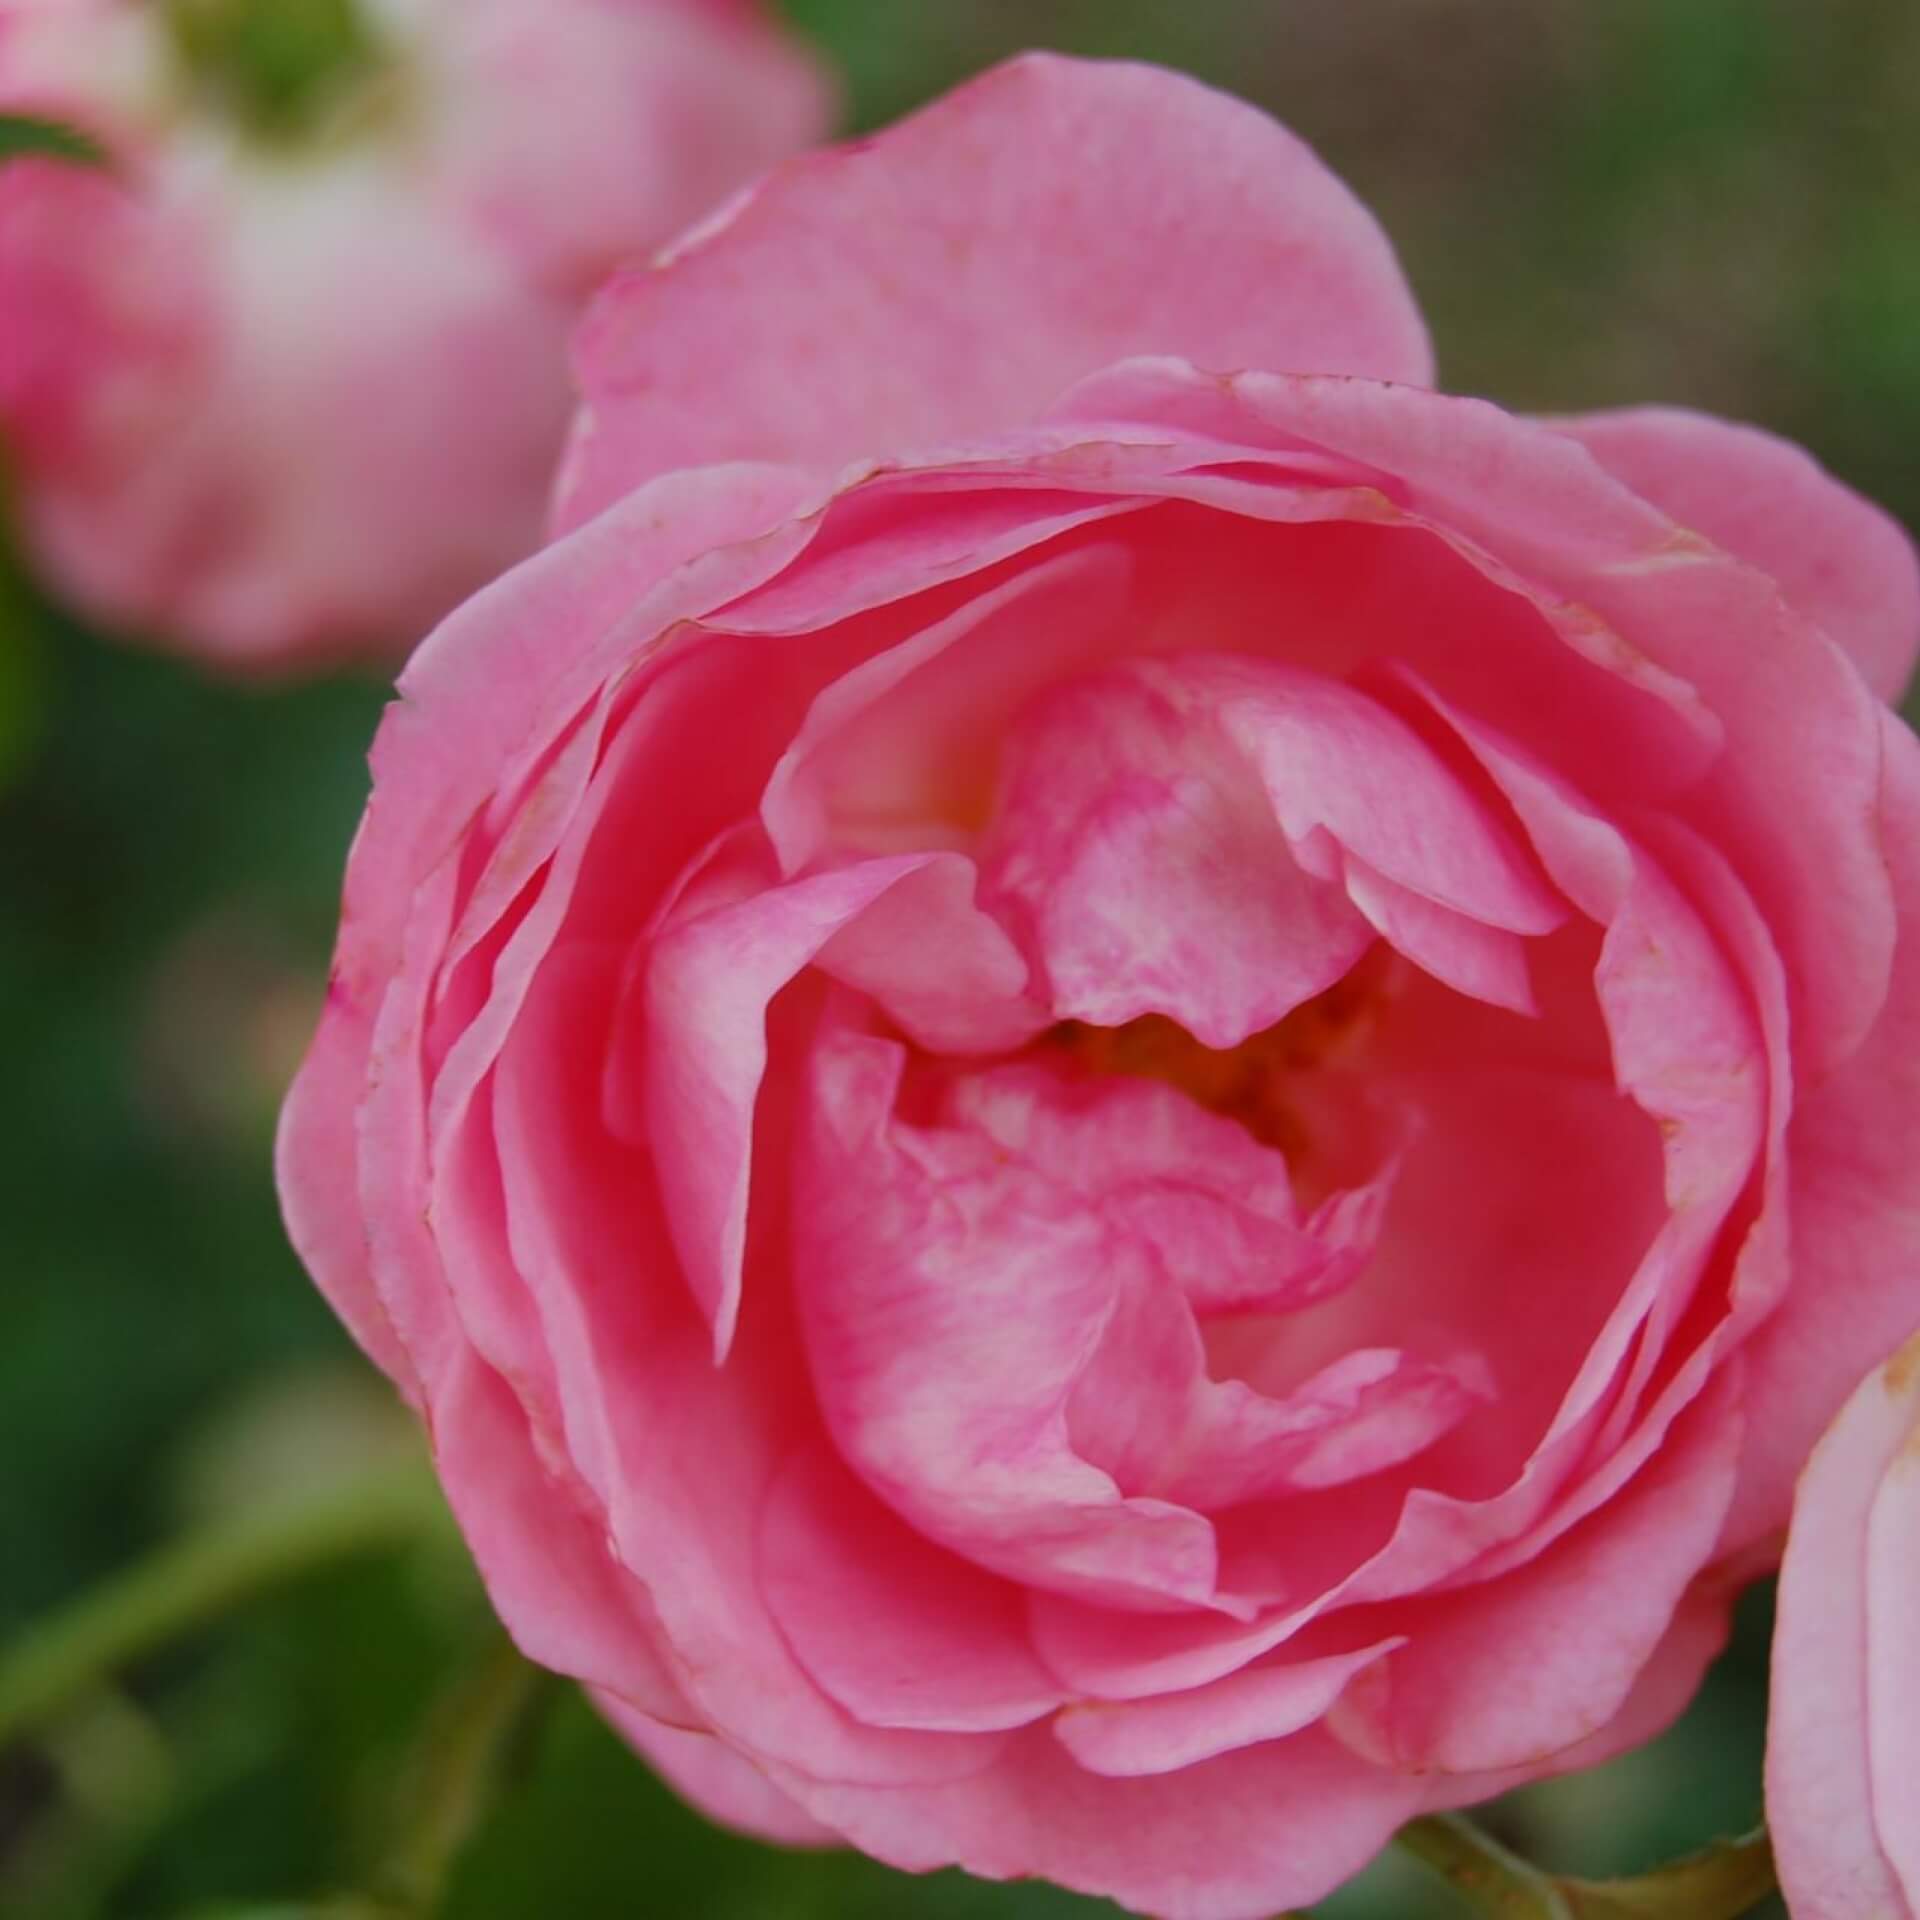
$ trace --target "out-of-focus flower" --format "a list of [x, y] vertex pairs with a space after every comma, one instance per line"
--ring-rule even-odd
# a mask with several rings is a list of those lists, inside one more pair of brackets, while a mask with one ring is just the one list
[[1820, 1444], [1799, 1484], [1780, 1582], [1767, 1765], [1768, 1812], [1781, 1882], [1794, 1920], [1912, 1920], [1920, 1910], [1920, 1341], [1870, 1373]]
[[0, 107], [77, 127], [106, 150], [102, 169], [26, 157], [0, 168], [0, 429], [25, 539], [48, 579], [98, 620], [157, 634], [237, 667], [408, 645], [454, 602], [535, 545], [569, 402], [564, 343], [582, 297], [613, 265], [659, 245], [751, 175], [823, 130], [826, 92], [814, 65], [750, 5], [710, 0], [0, 0]]
[[501, 1612], [530, 1655], [586, 1680], [642, 1749], [722, 1815], [783, 1834], [834, 1832], [896, 1864], [1051, 1877], [1178, 1920], [1232, 1920], [1318, 1899], [1411, 1815], [1602, 1757], [1670, 1719], [1722, 1640], [1730, 1592], [1776, 1543], [1797, 1466], [1864, 1363], [1920, 1318], [1910, 1170], [1920, 1156], [1920, 748], [1886, 707], [1920, 636], [1914, 557], [1897, 528], [1795, 451], [1762, 434], [1666, 411], [1539, 423], [1432, 391], [1425, 331], [1380, 231], [1302, 146], [1254, 111], [1164, 72], [1032, 58], [999, 70], [876, 140], [781, 169], [652, 270], [617, 279], [581, 334], [587, 406], [571, 455], [562, 538], [451, 618], [412, 660], [379, 738], [325, 1020], [283, 1120], [280, 1179], [293, 1236], [334, 1305], [429, 1418], [441, 1473]]

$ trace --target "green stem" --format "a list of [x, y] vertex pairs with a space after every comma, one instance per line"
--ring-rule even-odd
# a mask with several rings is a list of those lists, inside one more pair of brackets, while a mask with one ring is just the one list
[[1777, 1883], [1769, 1839], [1763, 1829], [1740, 1840], [1717, 1844], [1641, 1877], [1596, 1882], [1572, 1880], [1564, 1882], [1576, 1920], [1739, 1920], [1775, 1890]]
[[440, 1509], [428, 1476], [418, 1468], [385, 1468], [298, 1502], [244, 1515], [160, 1549], [148, 1560], [111, 1579], [64, 1611], [31, 1627], [0, 1654], [0, 1747], [44, 1726], [77, 1698], [129, 1664], [260, 1595], [333, 1563], [414, 1540], [433, 1528]]
[[391, 1815], [389, 1849], [374, 1876], [369, 1909], [424, 1919], [438, 1910], [460, 1853], [485, 1822], [515, 1773], [551, 1694], [553, 1676], [525, 1661], [505, 1635], [495, 1628], [481, 1657], [463, 1674], [429, 1714], [402, 1774]]
[[1397, 1835], [1399, 1845], [1437, 1871], [1482, 1912], [1499, 1920], [1740, 1920], [1773, 1891], [1776, 1884], [1771, 1851], [1764, 1831], [1712, 1847], [1643, 1876], [1596, 1881], [1547, 1874], [1518, 1858], [1459, 1815], [1439, 1815], [1415, 1821]]
[[1502, 1920], [1575, 1920], [1575, 1911], [1555, 1882], [1458, 1815], [1444, 1814], [1423, 1817], [1402, 1828], [1395, 1838], [1400, 1846], [1437, 1872], [1484, 1913]]

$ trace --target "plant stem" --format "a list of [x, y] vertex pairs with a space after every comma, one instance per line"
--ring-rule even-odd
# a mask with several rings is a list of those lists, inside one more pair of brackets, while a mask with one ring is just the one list
[[1595, 1882], [1575, 1880], [1563, 1881], [1576, 1920], [1739, 1920], [1775, 1890], [1777, 1884], [1770, 1844], [1764, 1829], [1737, 1841], [1720, 1843], [1640, 1877]]
[[1481, 1911], [1500, 1920], [1575, 1920], [1575, 1911], [1554, 1881], [1503, 1847], [1464, 1818], [1451, 1814], [1425, 1816], [1400, 1829], [1396, 1843], [1441, 1875]]
[[1521, 1860], [1459, 1815], [1438, 1815], [1414, 1821], [1396, 1836], [1400, 1845], [1442, 1875], [1483, 1913], [1501, 1920], [1738, 1920], [1776, 1889], [1771, 1849], [1764, 1831], [1712, 1847], [1642, 1876], [1598, 1881], [1550, 1875]]
[[433, 1530], [443, 1511], [423, 1468], [388, 1468], [340, 1483], [297, 1503], [251, 1512], [162, 1548], [149, 1559], [111, 1579], [65, 1610], [32, 1626], [0, 1655], [0, 1746], [44, 1726], [71, 1702], [130, 1663], [260, 1595], [327, 1565], [413, 1540]]
[[429, 1713], [402, 1772], [389, 1825], [389, 1847], [373, 1878], [369, 1908], [424, 1919], [437, 1911], [461, 1851], [484, 1824], [515, 1772], [551, 1694], [554, 1676], [526, 1662], [504, 1633], [494, 1628], [483, 1651]]

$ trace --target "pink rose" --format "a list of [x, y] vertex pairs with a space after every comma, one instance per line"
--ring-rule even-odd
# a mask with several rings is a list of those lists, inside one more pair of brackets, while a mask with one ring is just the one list
[[1768, 1806], [1780, 1878], [1795, 1920], [1914, 1920], [1920, 1906], [1920, 1578], [1920, 1341], [1868, 1376], [1814, 1453], [1799, 1486], [1780, 1582], [1767, 1772]]
[[[184, 0], [0, 0], [0, 108], [52, 116], [91, 132], [110, 152], [111, 171], [30, 158], [0, 167], [0, 416], [28, 543], [51, 582], [102, 621], [154, 630], [233, 666], [407, 644], [462, 597], [535, 546], [570, 403], [565, 342], [583, 297], [614, 263], [660, 243], [759, 169], [819, 134], [824, 91], [813, 66], [747, 7], [727, 0], [359, 0], [363, 46], [340, 53], [347, 75], [291, 126], [247, 116], [244, 61], [227, 40], [186, 54], [169, 27], [197, 10]], [[272, 28], [273, 8], [224, 8], [231, 36], [247, 18]]]
[[1771, 1550], [1800, 1460], [1864, 1363], [1920, 1318], [1914, 1215], [1897, 1198], [1920, 1146], [1920, 978], [1902, 928], [1920, 902], [1920, 753], [1883, 703], [1914, 654], [1920, 590], [1904, 538], [1801, 454], [1759, 433], [1657, 410], [1544, 424], [1430, 390], [1426, 335], [1379, 230], [1301, 145], [1254, 111], [1162, 71], [1033, 57], [997, 71], [876, 140], [791, 164], [593, 311], [559, 539], [448, 621], [411, 662], [374, 750], [375, 791], [351, 862], [332, 1004], [284, 1116], [280, 1174], [293, 1237], [338, 1310], [429, 1419], [441, 1473], [501, 1612], [530, 1656], [585, 1680], [640, 1747], [720, 1815], [790, 1836], [828, 1831], [901, 1866], [1049, 1877], [1184, 1920], [1260, 1915], [1320, 1897], [1406, 1820], [1639, 1742], [1678, 1710], [1721, 1641], [1732, 1587]]

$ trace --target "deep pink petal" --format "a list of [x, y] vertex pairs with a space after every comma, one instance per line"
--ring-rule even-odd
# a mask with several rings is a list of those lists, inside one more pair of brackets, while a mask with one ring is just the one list
[[1683, 1418], [1642, 1476], [1598, 1514], [1527, 1566], [1448, 1596], [1381, 1609], [1381, 1626], [1404, 1635], [1407, 1645], [1355, 1680], [1334, 1715], [1340, 1735], [1380, 1763], [1417, 1771], [1475, 1772], [1529, 1767], [1583, 1740], [1614, 1718], [1666, 1632], [1682, 1597], [1711, 1556], [1731, 1493], [1742, 1424], [1734, 1381], [1726, 1380]]
[[[566, 955], [545, 964], [499, 1061], [494, 1101], [513, 1257], [537, 1300], [571, 1415], [598, 1433], [612, 1472], [601, 1537], [613, 1559], [644, 1585], [667, 1653], [701, 1721], [769, 1759], [801, 1759], [844, 1778], [899, 1783], [940, 1778], [991, 1764], [997, 1735], [955, 1737], [859, 1727], [797, 1664], [756, 1583], [756, 1520], [785, 1462], [820, 1432], [793, 1359], [799, 1345], [780, 1276], [750, 1244], [749, 1269], [757, 1281], [726, 1367], [713, 1366], [711, 1333], [680, 1278], [647, 1156], [607, 1134], [595, 1097], [614, 1018], [610, 970], [598, 955]], [[550, 1585], [542, 1603], [558, 1612], [570, 1601], [566, 1589]]]
[[760, 1521], [759, 1577], [771, 1611], [801, 1662], [830, 1696], [864, 1724], [968, 1733], [1019, 1726], [1049, 1713], [1065, 1696], [1029, 1647], [1020, 1592], [910, 1531], [822, 1445], [797, 1456], [777, 1481]]
[[1268, 1920], [1276, 1911], [1315, 1902], [1354, 1875], [1424, 1801], [1420, 1781], [1371, 1768], [1318, 1729], [1252, 1746], [1166, 1774], [1130, 1779], [1101, 1777], [1080, 1767], [1046, 1728], [1017, 1735], [997, 1766], [964, 1782], [912, 1794], [890, 1794], [779, 1775], [794, 1797], [863, 1850], [913, 1872], [954, 1863], [991, 1880], [1039, 1876], [1168, 1920]]
[[695, 614], [777, 567], [807, 535], [793, 517], [815, 501], [810, 485], [788, 474], [737, 471], [671, 477], [515, 570], [456, 614], [415, 655], [373, 748], [375, 788], [349, 863], [327, 1012], [282, 1114], [276, 1169], [282, 1204], [295, 1248], [371, 1355], [404, 1386], [415, 1372], [378, 1301], [365, 1224], [358, 1218], [355, 1115], [381, 1003], [402, 961], [406, 927], [418, 890], [454, 850], [489, 796], [539, 763], [576, 715], [591, 703], [629, 635], [621, 617], [668, 622]]
[[[1867, 1369], [1920, 1328], [1920, 1192], [1913, 1173], [1920, 1160], [1920, 967], [1901, 965], [1876, 1028], [1854, 1060], [1825, 1080], [1801, 1085], [1788, 1135], [1792, 1287], [1747, 1347], [1755, 1404], [1767, 1409], [1748, 1446], [1727, 1544], [1736, 1551], [1783, 1525], [1795, 1478], [1815, 1442]], [[1880, 839], [1894, 880], [1903, 943], [1920, 940], [1920, 745], [1905, 724], [1890, 714], [1884, 721], [1885, 773], [1878, 812]]]
[[697, 1717], [662, 1651], [646, 1592], [608, 1551], [601, 1522], [564, 1483], [542, 1469], [522, 1412], [500, 1377], [469, 1355], [451, 1366], [437, 1384], [431, 1409], [436, 1467], [497, 1612], [528, 1659], [617, 1693], [648, 1714], [685, 1721]]
[[1325, 1717], [1353, 1677], [1395, 1649], [1399, 1642], [1388, 1640], [1358, 1650], [1292, 1662], [1259, 1664], [1207, 1686], [1136, 1702], [1086, 1702], [1066, 1708], [1054, 1721], [1055, 1734], [1079, 1763], [1093, 1773], [1121, 1777], [1167, 1774], [1220, 1754], [1303, 1731]]
[[[1298, 140], [1252, 109], [1162, 69], [1030, 55], [995, 70], [878, 137], [782, 169], [681, 246], [664, 266], [616, 279], [588, 318], [577, 352], [587, 409], [575, 441], [562, 512], [569, 525], [658, 471], [747, 455], [828, 466], [1025, 421], [1073, 381], [1127, 354], [1174, 351], [1220, 371], [1264, 365], [1422, 382], [1431, 374], [1426, 335], [1388, 246], [1371, 218]], [[777, 286], [775, 303], [745, 296]]]
[[792, 1847], [843, 1845], [842, 1837], [810, 1816], [744, 1755], [713, 1735], [663, 1723], [604, 1689], [593, 1693], [595, 1705], [622, 1736], [642, 1754], [666, 1782], [709, 1819], [756, 1837]]
[[1639, 407], [1547, 422], [1584, 445], [1607, 470], [1685, 527], [1693, 529], [1775, 579], [1793, 604], [1847, 651], [1877, 693], [1894, 701], [1909, 680], [1920, 645], [1920, 570], [1912, 541], [1895, 519], [1834, 478], [1801, 448], [1759, 429], [1676, 408]]

